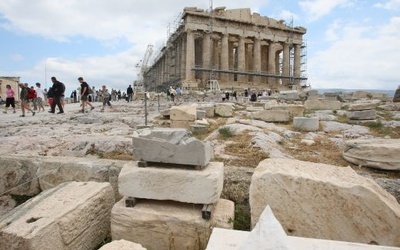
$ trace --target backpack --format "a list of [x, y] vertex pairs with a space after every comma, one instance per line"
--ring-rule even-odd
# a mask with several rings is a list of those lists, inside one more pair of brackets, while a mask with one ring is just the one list
[[36, 92], [34, 89], [28, 88], [28, 97], [27, 98], [28, 100], [33, 99], [35, 98]]
[[60, 93], [63, 94], [64, 94], [65, 90], [65, 85], [64, 84], [60, 82]]
[[88, 94], [93, 94], [93, 89], [88, 86]]

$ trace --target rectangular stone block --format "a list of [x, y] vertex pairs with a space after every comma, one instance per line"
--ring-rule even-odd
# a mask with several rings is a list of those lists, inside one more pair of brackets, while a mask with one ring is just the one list
[[153, 167], [139, 168], [137, 162], [133, 162], [125, 165], [121, 171], [118, 179], [119, 187], [119, 193], [123, 196], [127, 196], [139, 198], [162, 200], [171, 200], [189, 203], [202, 204], [209, 204], [217, 202], [220, 197], [223, 186], [224, 163], [220, 162], [211, 162], [201, 170], [191, 170], [180, 168], [161, 168]]
[[199, 110], [199, 108], [196, 112], [196, 118], [197, 120], [201, 120], [205, 118], [206, 116], [206, 110]]
[[308, 100], [306, 101], [305, 102], [305, 108], [309, 110], [337, 110], [341, 109], [341, 103], [340, 101], [322, 100]]
[[148, 249], [167, 250], [174, 249], [178, 250], [197, 249], [205, 249], [213, 227], [218, 227], [230, 229], [233, 227], [232, 221], [234, 220], [234, 202], [221, 199], [215, 204], [215, 208], [210, 219], [205, 221], [202, 217], [202, 205], [187, 204], [170, 201], [141, 200], [133, 207], [125, 207], [125, 198], [114, 205], [111, 215], [111, 235], [113, 240], [118, 240], [122, 239], [138, 243]]
[[40, 193], [40, 189], [39, 184], [37, 177], [37, 170], [40, 165], [37, 161], [33, 161], [29, 158], [17, 156], [2, 156], [0, 160], [0, 195], [5, 194], [23, 195], [32, 196]]
[[189, 130], [185, 129], [157, 128], [159, 129], [143, 129], [134, 132], [133, 139], [133, 151], [135, 159], [141, 161], [178, 164], [201, 166], [207, 165], [214, 156], [214, 152], [210, 143], [201, 141], [192, 136]]
[[348, 119], [353, 120], [374, 120], [376, 117], [376, 111], [374, 110], [363, 110], [361, 111], [348, 111], [347, 114]]
[[198, 110], [202, 110], [206, 111], [206, 117], [209, 118], [213, 118], [215, 115], [215, 108], [214, 104], [204, 103], [200, 103], [196, 105]]
[[269, 122], [288, 122], [290, 118], [290, 115], [288, 110], [262, 110], [264, 111], [255, 112], [252, 114], [252, 118], [255, 119], [264, 121]]
[[276, 106], [271, 108], [271, 110], [288, 110], [291, 118], [296, 117], [302, 117], [304, 113], [305, 107], [302, 105], [287, 105], [285, 106]]
[[174, 106], [170, 108], [170, 118], [171, 120], [184, 121], [194, 121], [196, 118], [196, 108], [195, 106], [183, 105], [181, 106]]
[[47, 190], [16, 208], [4, 216], [0, 218], [0, 249], [23, 249], [31, 250], [54, 249], [94, 249], [106, 238], [110, 230], [110, 213], [115, 201], [112, 186], [108, 183], [86, 182], [71, 182], [61, 184], [55, 188]]
[[352, 103], [354, 104], [350, 104], [348, 108], [348, 111], [355, 111], [370, 110], [374, 109], [378, 106], [377, 105], [376, 103]]
[[317, 117], [294, 117], [293, 122], [294, 127], [296, 130], [303, 131], [313, 132], [318, 130], [319, 128], [319, 118]]

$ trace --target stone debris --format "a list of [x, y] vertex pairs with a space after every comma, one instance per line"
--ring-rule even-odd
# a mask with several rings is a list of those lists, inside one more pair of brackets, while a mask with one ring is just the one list
[[215, 109], [215, 114], [216, 116], [225, 117], [232, 117], [233, 113], [233, 105], [229, 104], [216, 104]]
[[153, 162], [177, 164], [199, 166], [203, 167], [207, 165], [214, 156], [213, 149], [210, 144], [206, 142], [202, 142], [194, 137], [192, 137], [190, 131], [185, 129], [158, 128], [156, 129], [143, 129], [134, 132], [133, 139], [133, 146], [134, 158], [140, 161]]
[[342, 105], [340, 101], [328, 100], [308, 100], [304, 102], [305, 109], [310, 110], [340, 110]]
[[43, 192], [13, 210], [4, 216], [0, 218], [0, 250], [13, 249], [27, 249], [31, 250], [54, 249], [93, 249], [104, 239], [109, 235], [110, 229], [110, 216], [112, 207], [115, 201], [113, 189], [109, 183], [86, 182], [68, 182]]
[[359, 139], [355, 140], [350, 140], [346, 141], [344, 150], [343, 151], [343, 158], [350, 162], [362, 166], [374, 168], [378, 169], [400, 171], [400, 139]]
[[263, 210], [269, 205], [284, 228], [288, 235], [304, 237], [355, 242], [367, 244], [374, 243], [389, 246], [400, 246], [400, 206], [393, 196], [388, 193], [372, 180], [363, 177], [357, 174], [350, 167], [340, 167], [324, 164], [287, 159], [266, 159], [260, 163], [253, 174], [250, 189], [251, 222], [254, 228]]
[[301, 131], [314, 132], [319, 130], [319, 118], [317, 117], [294, 117], [293, 120], [293, 125], [296, 130]]
[[267, 122], [288, 122], [290, 118], [290, 114], [288, 110], [261, 110], [263, 111], [258, 111], [251, 114], [250, 115], [251, 118], [254, 119], [261, 120]]

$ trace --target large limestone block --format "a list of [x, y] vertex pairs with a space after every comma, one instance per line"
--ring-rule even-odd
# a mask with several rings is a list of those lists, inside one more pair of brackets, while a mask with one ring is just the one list
[[292, 118], [295, 117], [300, 117], [304, 115], [305, 108], [304, 105], [288, 105], [287, 108], [289, 111], [289, 113]]
[[227, 104], [216, 104], [215, 109], [215, 115], [222, 117], [232, 117], [233, 113], [233, 105]]
[[296, 130], [303, 131], [313, 132], [318, 130], [319, 128], [319, 118], [317, 117], [294, 117], [293, 121], [293, 125]]
[[305, 108], [308, 110], [337, 110], [341, 109], [341, 103], [340, 101], [326, 100], [308, 100], [306, 101], [305, 102]]
[[162, 200], [171, 200], [190, 203], [203, 204], [209, 204], [217, 202], [221, 194], [223, 186], [224, 164], [221, 162], [210, 162], [207, 166], [200, 170], [191, 170], [180, 168], [168, 168], [148, 167], [144, 168], [138, 167], [137, 161], [125, 165], [119, 175], [119, 191], [122, 196], [126, 196], [140, 198]]
[[32, 196], [38, 194], [40, 191], [39, 184], [36, 173], [39, 166], [39, 162], [28, 157], [13, 156], [9, 157], [2, 156], [0, 160], [0, 195], [7, 193], [7, 194], [22, 195]]
[[348, 111], [347, 113], [347, 117], [351, 120], [372, 120], [376, 118], [376, 111], [374, 110], [362, 110], [360, 111]]
[[354, 103], [349, 105], [348, 110], [349, 111], [357, 111], [368, 110], [375, 109], [377, 107], [377, 103], [367, 102], [369, 103]]
[[118, 241], [113, 241], [101, 247], [99, 250], [147, 250], [140, 245], [142, 244], [139, 244], [132, 242], [124, 240], [116, 240]]
[[343, 158], [350, 162], [358, 165], [387, 170], [395, 170], [400, 171], [400, 139], [359, 139], [355, 140], [350, 140], [345, 143], [345, 147], [343, 153]]
[[287, 159], [268, 159], [261, 162], [253, 174], [250, 189], [251, 220], [254, 227], [261, 213], [267, 205], [271, 207], [276, 217], [280, 222], [288, 234], [304, 237], [337, 240], [364, 243], [376, 243], [380, 245], [400, 246], [400, 206], [395, 199], [375, 182], [359, 175], [349, 167], [339, 167], [330, 165]]
[[251, 116], [254, 119], [261, 120], [267, 122], [288, 122], [290, 118], [290, 115], [288, 110], [262, 110], [264, 111], [260, 111], [252, 113]]
[[181, 106], [174, 106], [170, 108], [170, 118], [171, 120], [180, 121], [194, 121], [196, 118], [196, 107], [194, 106], [187, 105], [183, 105]]
[[284, 106], [279, 106], [273, 107], [270, 109], [275, 110], [288, 110], [291, 118], [296, 117], [302, 117], [304, 114], [305, 107], [302, 105], [288, 105]]
[[110, 213], [115, 201], [112, 186], [108, 183], [86, 182], [70, 182], [59, 185], [55, 188], [45, 191], [10, 212], [6, 215], [0, 218], [0, 249], [22, 249], [33, 250], [56, 249], [94, 249], [102, 240], [106, 238], [110, 231]]
[[215, 115], [215, 108], [214, 104], [204, 103], [200, 103], [196, 105], [198, 110], [202, 110], [206, 111], [206, 117], [209, 118], [213, 118]]
[[111, 216], [111, 234], [113, 240], [123, 239], [139, 243], [148, 249], [166, 250], [173, 249], [179, 250], [194, 249], [205, 249], [208, 239], [213, 227], [220, 227], [232, 229], [232, 221], [234, 218], [234, 205], [232, 201], [220, 199], [216, 204], [210, 220], [206, 220], [202, 219], [202, 206], [192, 204], [180, 203], [169, 201], [141, 200], [133, 207], [125, 207], [125, 198], [114, 205]]
[[113, 165], [113, 161], [96, 159], [68, 157], [43, 157], [39, 159], [41, 163], [37, 172], [41, 189], [44, 190], [52, 188], [62, 183], [72, 181], [84, 182], [87, 181], [108, 182], [109, 178], [109, 168]]
[[157, 129], [142, 129], [134, 132], [133, 139], [133, 150], [135, 159], [143, 161], [164, 163], [181, 164], [199, 166], [204, 166], [208, 164], [213, 157], [214, 153], [210, 142], [202, 142], [191, 135], [190, 131], [186, 129], [159, 128]]

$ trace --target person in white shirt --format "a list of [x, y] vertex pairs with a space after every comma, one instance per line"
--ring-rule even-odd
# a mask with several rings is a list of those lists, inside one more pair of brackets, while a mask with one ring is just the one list
[[39, 113], [42, 108], [43, 113], [44, 111], [44, 106], [43, 102], [45, 99], [44, 90], [41, 89], [41, 85], [38, 81], [36, 84], [36, 89], [37, 97], [36, 102], [38, 107], [38, 111]]

